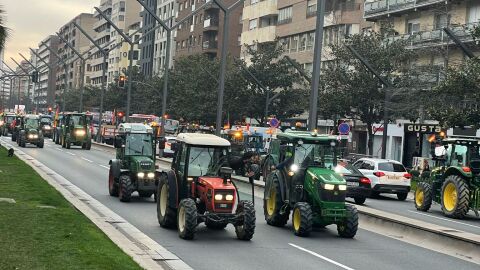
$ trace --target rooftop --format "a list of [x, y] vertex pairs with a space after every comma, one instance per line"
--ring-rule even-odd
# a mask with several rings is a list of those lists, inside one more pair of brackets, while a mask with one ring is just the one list
[[192, 133], [182, 133], [177, 136], [177, 140], [180, 141], [184, 142], [187, 144], [195, 145], [216, 146], [229, 146], [231, 145], [229, 141], [227, 140], [212, 134]]

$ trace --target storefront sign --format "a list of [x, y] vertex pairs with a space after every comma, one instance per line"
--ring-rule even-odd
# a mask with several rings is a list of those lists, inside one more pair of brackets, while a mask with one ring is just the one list
[[422, 124], [406, 124], [404, 125], [405, 129], [405, 132], [416, 132], [426, 134], [438, 133], [442, 131], [442, 127], [438, 125]]

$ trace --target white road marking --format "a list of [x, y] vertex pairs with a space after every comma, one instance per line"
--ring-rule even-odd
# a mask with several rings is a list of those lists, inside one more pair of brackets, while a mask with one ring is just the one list
[[344, 269], [349, 270], [354, 270], [354, 269], [344, 265], [340, 263], [328, 258], [321, 255], [317, 253], [304, 248], [294, 244], [290, 243], [289, 244], [289, 245], [303, 251], [308, 253], [312, 255], [328, 262], [338, 266]]
[[66, 153], [70, 155], [75, 156], [75, 154], [70, 152], [65, 151]]
[[93, 163], [93, 161], [83, 157], [81, 157], [82, 159], [88, 162]]
[[99, 166], [104, 168], [107, 169], [111, 169], [107, 166], [103, 165], [99, 165]]
[[64, 151], [60, 148], [55, 148], [55, 149], [63, 152]]
[[445, 218], [438, 217], [431, 215], [423, 213], [417, 212], [418, 211], [406, 210], [409, 212], [413, 213], [430, 217], [450, 222], [459, 224], [476, 228], [480, 229], [480, 226], [477, 226], [466, 223], [461, 222]]

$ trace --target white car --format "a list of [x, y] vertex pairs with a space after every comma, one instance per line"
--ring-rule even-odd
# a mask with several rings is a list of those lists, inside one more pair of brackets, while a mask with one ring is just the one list
[[165, 149], [163, 151], [163, 156], [166, 157], [173, 157], [174, 153], [174, 152], [171, 148], [171, 144], [175, 142], [176, 141], [176, 137], [166, 136], [165, 139], [166, 140], [165, 145]]
[[372, 192], [372, 196], [377, 196], [381, 193], [385, 193], [396, 194], [398, 199], [402, 201], [406, 199], [411, 186], [411, 180], [412, 176], [407, 172], [405, 168], [400, 162], [393, 160], [369, 158], [362, 158], [354, 163], [354, 166], [362, 172], [367, 177], [371, 180]]

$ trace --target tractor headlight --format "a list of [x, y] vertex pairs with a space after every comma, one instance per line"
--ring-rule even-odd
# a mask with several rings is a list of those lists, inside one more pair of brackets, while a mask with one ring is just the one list
[[223, 199], [223, 195], [221, 194], [216, 194], [214, 198], [216, 199], [214, 200], [221, 201]]
[[150, 171], [147, 175], [148, 178], [153, 179], [155, 177], [155, 173], [151, 172]]
[[137, 172], [137, 177], [140, 178], [144, 178], [145, 177], [145, 173], [143, 172], [139, 172], [138, 174]]
[[345, 191], [347, 188], [347, 186], [345, 185], [340, 185], [338, 186], [340, 191]]
[[86, 131], [84, 130], [76, 130], [75, 133], [77, 136], [82, 136], [86, 135]]
[[327, 190], [334, 190], [335, 185], [331, 184], [324, 184], [324, 189]]
[[51, 126], [47, 125], [43, 127], [45, 128], [43, 129], [47, 130], [51, 130]]
[[295, 172], [297, 172], [299, 168], [300, 167], [296, 164], [292, 164], [290, 167], [290, 171]]
[[225, 196], [225, 199], [228, 201], [232, 201], [234, 197], [233, 195], [229, 194]]

